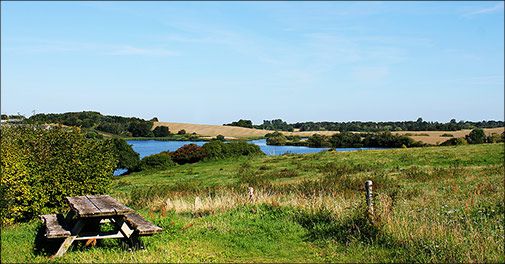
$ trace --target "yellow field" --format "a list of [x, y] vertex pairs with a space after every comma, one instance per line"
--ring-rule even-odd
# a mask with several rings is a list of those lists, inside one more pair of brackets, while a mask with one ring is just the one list
[[[275, 132], [270, 130], [253, 129], [240, 127], [216, 125], [193, 124], [185, 123], [161, 122], [154, 122], [154, 127], [159, 126], [168, 126], [172, 133], [176, 133], [180, 130], [184, 129], [188, 133], [192, 133], [194, 132], [204, 137], [214, 137], [218, 135], [222, 135], [229, 139], [237, 139], [246, 138], [261, 137], [268, 133]], [[463, 137], [469, 134], [471, 130], [461, 130], [459, 131], [410, 131], [392, 132], [396, 134], [405, 134], [410, 133], [414, 135], [409, 136], [415, 140], [431, 144], [435, 144], [440, 143], [450, 138], [451, 137], [441, 137], [443, 133], [451, 134], [455, 137]], [[302, 132], [297, 131], [293, 132], [281, 132], [287, 135], [310, 136], [314, 134], [331, 135], [339, 132], [331, 131], [312, 131]], [[484, 129], [486, 134], [489, 135], [495, 133], [502, 133], [505, 128], [496, 128]], [[428, 134], [428, 136], [419, 136], [419, 134]]]

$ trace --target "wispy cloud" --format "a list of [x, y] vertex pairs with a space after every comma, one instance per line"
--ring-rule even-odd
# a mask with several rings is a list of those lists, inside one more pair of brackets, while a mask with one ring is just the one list
[[90, 52], [104, 55], [145, 56], [175, 56], [179, 53], [160, 47], [145, 47], [129, 45], [106, 44], [94, 43], [79, 42], [33, 39], [16, 39], [6, 41], [5, 49], [13, 51], [31, 53], [56, 53], [79, 52]]
[[470, 11], [464, 14], [466, 16], [472, 16], [479, 15], [496, 13], [505, 11], [504, 10], [504, 2], [499, 2], [493, 6], [484, 8], [482, 8]]

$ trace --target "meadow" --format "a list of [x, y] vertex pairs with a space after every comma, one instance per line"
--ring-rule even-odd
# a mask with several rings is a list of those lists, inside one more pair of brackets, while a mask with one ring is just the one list
[[[504, 193], [504, 143], [457, 146], [375, 150], [348, 152], [327, 151], [313, 154], [233, 158], [182, 165], [160, 171], [144, 171], [115, 178], [109, 194], [131, 207], [165, 230], [160, 234], [144, 239], [146, 250], [130, 252], [118, 247], [119, 241], [104, 241], [95, 247], [77, 246], [55, 262], [388, 262], [504, 262], [505, 218]], [[34, 250], [34, 242], [41, 221], [35, 220], [25, 223], [2, 227], [2, 262], [48, 262], [47, 256]], [[367, 215], [363, 188], [365, 180], [374, 181], [375, 215]], [[252, 201], [248, 194], [248, 186], [254, 187], [255, 196]]]

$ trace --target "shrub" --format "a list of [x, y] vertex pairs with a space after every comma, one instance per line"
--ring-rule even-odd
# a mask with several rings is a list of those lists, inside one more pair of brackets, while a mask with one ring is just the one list
[[242, 141], [235, 141], [226, 143], [219, 141], [214, 140], [203, 145], [203, 147], [207, 155], [206, 159], [219, 159], [231, 157], [248, 156], [260, 155], [264, 155], [259, 146]]
[[330, 142], [329, 137], [317, 134], [313, 134], [312, 136], [307, 139], [307, 145], [310, 147], [331, 147], [332, 144]]
[[460, 145], [464, 145], [468, 144], [468, 143], [465, 138], [452, 138], [445, 141], [440, 144], [442, 146], [449, 146]]
[[439, 136], [441, 137], [454, 137], [453, 134], [445, 133], [441, 135]]
[[185, 135], [186, 133], [187, 132], [183, 129], [181, 130], [179, 130], [177, 134], [181, 135]]
[[172, 162], [171, 154], [168, 152], [162, 152], [160, 153], [144, 157], [140, 162], [139, 168], [140, 170], [161, 169], [166, 169], [172, 167], [173, 167], [177, 164], [173, 161]]
[[486, 142], [486, 136], [482, 128], [476, 128], [471, 131], [469, 135], [466, 136], [466, 140], [467, 140], [469, 144], [481, 144]]
[[282, 134], [278, 132], [273, 132], [275, 133], [267, 134], [266, 137], [267, 137], [266, 141], [267, 145], [274, 145], [281, 146], [286, 145], [287, 141], [287, 137]]
[[216, 140], [223, 141], [225, 141], [225, 137], [222, 135], [217, 135], [216, 138]]
[[486, 142], [491, 143], [497, 143], [504, 142], [504, 136], [505, 132], [501, 134], [494, 133], [488, 136], [487, 137]]
[[22, 126], [10, 127], [2, 126], [0, 135], [1, 147], [1, 204], [2, 224], [8, 224], [19, 221], [28, 220], [39, 214], [60, 211], [66, 206], [65, 197], [79, 195], [104, 193], [108, 190], [117, 161], [110, 141], [88, 139], [76, 128], [68, 128], [56, 127], [48, 130], [33, 126]]
[[118, 138], [113, 138], [112, 142], [114, 146], [114, 150], [117, 157], [117, 162], [116, 169], [127, 169], [128, 171], [132, 171], [137, 167], [140, 160], [139, 154], [133, 150], [131, 146], [124, 139]]
[[171, 153], [172, 159], [175, 162], [179, 164], [192, 163], [194, 163], [203, 160], [207, 155], [204, 148], [200, 147], [195, 144], [188, 144], [181, 147], [174, 152]]
[[165, 126], [158, 126], [152, 130], [153, 134], [156, 137], [166, 137], [170, 135], [169, 127]]

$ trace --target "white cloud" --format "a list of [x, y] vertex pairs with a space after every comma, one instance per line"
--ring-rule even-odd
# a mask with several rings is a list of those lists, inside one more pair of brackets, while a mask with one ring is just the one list
[[91, 52], [108, 55], [120, 55], [157, 56], [175, 56], [179, 53], [164, 48], [156, 47], [144, 47], [128, 45], [104, 44], [96, 43], [76, 42], [51, 40], [51, 41], [40, 39], [14, 39], [7, 42], [6, 50], [31, 53], [55, 53], [78, 52]]
[[489, 14], [494, 13], [503, 12], [504, 8], [504, 2], [500, 2], [495, 5], [491, 7], [483, 8], [482, 8], [468, 12], [464, 15], [469, 16], [485, 14]]

